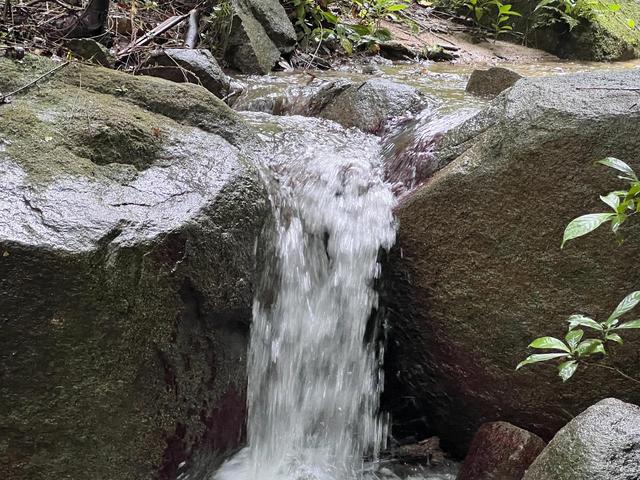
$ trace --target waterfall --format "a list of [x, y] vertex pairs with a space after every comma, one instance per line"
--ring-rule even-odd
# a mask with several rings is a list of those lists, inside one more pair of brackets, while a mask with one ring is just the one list
[[262, 114], [249, 114], [248, 118], [260, 132], [268, 148], [265, 163], [274, 208], [273, 222], [264, 238], [260, 256], [262, 274], [254, 303], [248, 367], [248, 447], [227, 462], [214, 476], [215, 480], [346, 480], [362, 478], [366, 459], [375, 459], [386, 438], [386, 422], [379, 412], [379, 398], [383, 382], [379, 325], [372, 314], [379, 301], [373, 284], [380, 274], [379, 252], [391, 247], [395, 239], [393, 213], [394, 197], [383, 177], [378, 139], [353, 130], [346, 130], [328, 121], [298, 117], [273, 117]]

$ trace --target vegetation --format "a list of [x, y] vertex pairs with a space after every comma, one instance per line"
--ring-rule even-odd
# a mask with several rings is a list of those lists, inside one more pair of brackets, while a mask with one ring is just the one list
[[[614, 2], [606, 2], [602, 0], [541, 0], [534, 10], [533, 25], [534, 29], [551, 26], [559, 23], [564, 25], [571, 31], [583, 21], [594, 21], [597, 16], [607, 11], [618, 12], [622, 9], [619, 4]], [[622, 20], [631, 29], [635, 28], [636, 22], [630, 18]]]
[[637, 28], [637, 21], [630, 17], [629, 11], [625, 11], [616, 0], [538, 0], [532, 11], [526, 13], [516, 10], [510, 0], [501, 1], [497, 0], [440, 0], [439, 5], [445, 10], [463, 14], [472, 21], [481, 32], [489, 32], [495, 37], [505, 33], [510, 33], [514, 35], [523, 35], [515, 30], [513, 20], [517, 17], [524, 17], [527, 33], [551, 27], [566, 28], [569, 32], [582, 23], [592, 22], [601, 16], [613, 13], [616, 22], [622, 27], [633, 30]]
[[495, 39], [502, 33], [513, 31], [513, 26], [508, 23], [515, 16], [521, 16], [521, 14], [513, 9], [512, 5], [508, 3], [503, 3], [499, 0], [468, 0], [465, 6], [472, 14], [478, 26], [482, 26], [484, 20], [488, 19], [490, 27], [494, 34]]
[[[571, 315], [568, 319], [568, 331], [563, 340], [549, 336], [540, 337], [534, 340], [528, 347], [548, 352], [529, 356], [517, 366], [516, 370], [530, 364], [553, 361], [558, 362], [559, 375], [563, 381], [569, 380], [577, 370], [580, 364], [585, 364], [602, 359], [607, 355], [609, 347], [624, 342], [620, 334], [633, 329], [640, 329], [640, 319], [622, 322], [620, 318], [636, 307], [640, 301], [640, 291], [635, 291], [625, 297], [605, 321], [600, 322], [581, 314]], [[618, 177], [628, 182], [628, 189], [612, 192], [599, 198], [610, 208], [610, 212], [587, 214], [570, 221], [565, 230], [561, 248], [569, 241], [587, 234], [607, 223], [620, 243], [624, 241], [619, 229], [631, 217], [640, 212], [640, 181], [631, 167], [621, 160], [610, 157], [596, 162], [623, 173]], [[596, 365], [614, 370], [634, 382], [640, 382], [617, 369], [596, 363]], [[585, 329], [594, 337], [585, 339]]]
[[304, 46], [326, 42], [335, 42], [340, 45], [347, 54], [352, 54], [357, 48], [374, 48], [378, 43], [390, 40], [391, 34], [388, 29], [381, 27], [382, 20], [400, 21], [399, 12], [409, 7], [411, 0], [373, 0], [369, 1], [355, 0], [351, 2], [330, 0], [289, 0], [284, 6], [294, 19], [293, 23], [297, 30], [300, 43]]

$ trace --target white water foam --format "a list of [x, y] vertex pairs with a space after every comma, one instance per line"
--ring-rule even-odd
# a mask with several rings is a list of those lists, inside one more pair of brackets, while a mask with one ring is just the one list
[[386, 421], [379, 415], [379, 399], [383, 382], [381, 366], [381, 336], [372, 314], [379, 301], [373, 284], [380, 274], [379, 252], [392, 246], [395, 240], [395, 226], [393, 216], [394, 196], [383, 178], [378, 139], [353, 130], [348, 131], [328, 121], [298, 117], [275, 117], [250, 113], [249, 118], [270, 148], [266, 162], [274, 210], [274, 221], [263, 252], [262, 276], [254, 304], [248, 371], [248, 447], [224, 464], [214, 476], [214, 480], [351, 480], [363, 477], [368, 460], [375, 460], [386, 439]]

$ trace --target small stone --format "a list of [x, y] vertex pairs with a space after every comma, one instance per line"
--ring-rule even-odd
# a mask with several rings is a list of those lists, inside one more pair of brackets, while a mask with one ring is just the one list
[[425, 465], [438, 465], [443, 463], [445, 458], [440, 446], [440, 439], [437, 437], [431, 437], [416, 443], [407, 445], [403, 445], [392, 451], [393, 456], [403, 462], [413, 463], [417, 463]]
[[473, 70], [465, 90], [469, 93], [480, 96], [492, 97], [496, 96], [505, 90], [511, 87], [519, 80], [524, 77], [513, 71], [505, 68], [497, 67], [493, 67], [487, 70]]
[[22, 60], [25, 56], [25, 50], [23, 47], [17, 46], [15, 47], [8, 47], [5, 51], [5, 56], [12, 59], [17, 60]]
[[414, 60], [421, 56], [419, 51], [411, 48], [409, 46], [397, 41], [388, 41], [379, 43], [380, 51], [380, 55], [387, 59], [396, 60]]
[[536, 435], [506, 422], [493, 422], [482, 425], [473, 438], [468, 454], [456, 480], [520, 480], [529, 466], [546, 446], [545, 442]]
[[427, 97], [411, 86], [384, 79], [375, 78], [365, 82], [354, 84], [339, 92], [337, 96], [327, 103], [318, 116], [337, 122], [346, 128], [355, 127], [367, 133], [380, 134], [392, 119], [403, 115], [408, 112], [415, 113], [427, 106]]
[[422, 52], [422, 56], [427, 59], [433, 61], [437, 62], [444, 61], [451, 61], [457, 58], [457, 54], [453, 53], [441, 45], [432, 45], [424, 48]]
[[363, 66], [362, 71], [363, 74], [374, 75], [383, 73], [382, 72], [382, 71], [377, 65], [373, 64], [367, 64]]
[[105, 67], [112, 68], [115, 62], [115, 58], [104, 45], [101, 44], [94, 40], [86, 38], [77, 38], [68, 41], [67, 46], [75, 55], [84, 60], [93, 62]]
[[138, 71], [139, 74], [153, 76], [180, 83], [193, 83], [200, 84], [219, 98], [226, 98], [243, 89], [243, 85], [233, 80], [222, 71], [215, 58], [209, 50], [203, 49], [167, 49], [154, 52]]

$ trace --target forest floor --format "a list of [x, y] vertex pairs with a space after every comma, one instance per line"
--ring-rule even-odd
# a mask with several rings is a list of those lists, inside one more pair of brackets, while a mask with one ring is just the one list
[[[558, 59], [553, 55], [509, 41], [490, 39], [462, 18], [437, 11], [432, 8], [414, 4], [403, 13], [406, 21], [396, 22], [383, 21], [381, 26], [389, 30], [395, 43], [405, 47], [408, 52], [423, 52], [425, 48], [441, 49], [445, 54], [436, 60], [467, 64], [527, 63], [550, 62]], [[62, 2], [31, 2], [24, 5], [18, 4], [0, 18], [0, 49], [22, 48], [31, 53], [47, 56], [56, 55], [62, 57], [66, 56], [65, 40], [57, 34], [78, 16], [82, 9]], [[124, 3], [113, 3], [107, 23], [107, 33], [112, 51], [122, 51], [129, 45], [133, 45], [156, 27], [171, 18], [182, 20], [154, 37], [138, 51], [144, 56], [145, 50], [161, 47], [182, 47], [188, 27], [189, 2], [162, 2], [151, 8], [134, 8]], [[333, 51], [326, 58], [328, 65], [362, 61], [361, 54], [349, 59], [343, 52]], [[200, 19], [201, 34], [211, 27], [211, 21]]]
[[426, 45], [439, 45], [445, 48], [451, 48], [455, 55], [455, 59], [451, 60], [456, 63], [473, 64], [490, 64], [503, 62], [513, 64], [558, 61], [558, 57], [538, 49], [531, 48], [511, 41], [499, 40], [478, 36], [478, 29], [448, 19], [436, 14], [428, 14], [413, 10], [411, 16], [413, 20], [419, 22], [421, 27], [419, 33], [414, 33], [406, 23], [386, 22], [382, 24], [392, 32], [393, 40], [406, 46], [410, 49], [419, 50]]

